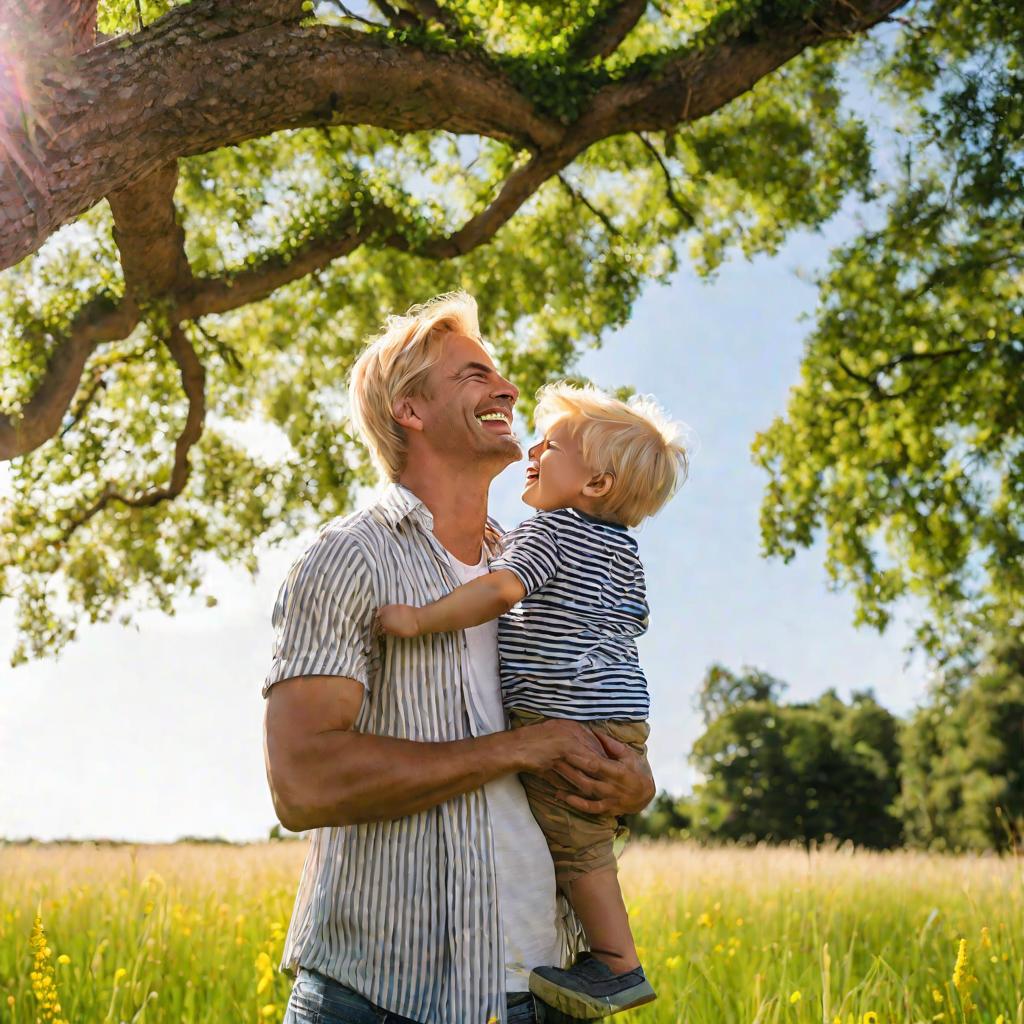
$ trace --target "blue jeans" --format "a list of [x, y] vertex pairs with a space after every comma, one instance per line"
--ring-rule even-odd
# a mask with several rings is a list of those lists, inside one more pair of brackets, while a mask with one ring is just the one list
[[[347, 986], [316, 972], [299, 968], [282, 1024], [419, 1024], [376, 1006]], [[567, 1019], [556, 1013], [529, 994], [515, 994], [510, 997], [506, 1024], [552, 1024]]]

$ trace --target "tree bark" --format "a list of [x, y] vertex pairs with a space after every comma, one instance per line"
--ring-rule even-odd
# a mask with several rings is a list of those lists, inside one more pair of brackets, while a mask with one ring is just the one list
[[836, 0], [821, 3], [813, 19], [784, 24], [675, 58], [662, 71], [603, 88], [577, 122], [569, 127], [537, 109], [504, 72], [475, 47], [446, 53], [393, 42], [353, 29], [301, 25], [299, 4], [275, 0], [240, 5], [194, 0], [132, 36], [116, 38], [35, 72], [41, 86], [23, 132], [9, 112], [5, 130], [17, 143], [0, 162], [0, 270], [35, 250], [53, 231], [103, 198], [152, 174], [174, 160], [285, 129], [325, 124], [367, 124], [402, 131], [437, 129], [509, 139], [543, 155], [558, 150], [578, 152], [602, 137], [631, 130], [665, 130], [708, 114], [751, 87], [760, 78], [815, 43], [865, 30], [907, 0]]

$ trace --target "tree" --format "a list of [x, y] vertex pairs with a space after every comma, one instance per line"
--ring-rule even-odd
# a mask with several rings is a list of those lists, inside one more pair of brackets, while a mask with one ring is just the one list
[[691, 823], [691, 819], [686, 801], [675, 797], [665, 791], [660, 791], [648, 807], [639, 814], [627, 816], [625, 820], [631, 837], [656, 839], [657, 838], [676, 838], [687, 833]]
[[691, 831], [699, 837], [742, 841], [820, 841], [830, 837], [876, 848], [887, 848], [899, 842], [902, 828], [891, 806], [898, 794], [899, 722], [867, 692], [855, 693], [847, 705], [831, 689], [814, 703], [786, 705], [774, 698], [740, 699], [723, 707], [694, 745], [691, 760], [704, 777], [691, 802]]
[[739, 675], [720, 663], [714, 663], [707, 670], [694, 701], [695, 709], [699, 711], [706, 727], [736, 706], [751, 702], [778, 703], [787, 687], [786, 683], [754, 667], [745, 666]]
[[1024, 7], [981, 0], [964, 4], [917, 3], [907, 9], [900, 38], [880, 55], [879, 85], [902, 106], [901, 173], [880, 192], [876, 220], [837, 253], [822, 281], [815, 328], [808, 341], [799, 384], [792, 390], [787, 411], [754, 440], [754, 457], [769, 475], [761, 511], [763, 551], [788, 561], [821, 530], [828, 540], [827, 567], [836, 588], [852, 587], [858, 606], [857, 621], [885, 630], [896, 600], [912, 594], [928, 608], [915, 641], [941, 663], [969, 656], [992, 622], [1024, 603], [1024, 248], [1021, 244], [1024, 186]]
[[1018, 849], [1024, 842], [1024, 646], [1021, 642], [1021, 622], [1018, 616], [1011, 630], [999, 630], [975, 666], [939, 674], [927, 699], [912, 717], [904, 734], [901, 795], [898, 802], [909, 842], [919, 846], [952, 850]]
[[17, 597], [21, 638], [13, 660], [60, 650], [83, 620], [130, 619], [126, 598], [172, 611], [176, 596], [199, 589], [205, 554], [255, 568], [254, 543], [276, 541], [345, 508], [370, 471], [347, 429], [343, 382], [360, 344], [388, 313], [460, 283], [476, 293], [497, 355], [527, 394], [553, 375], [570, 372], [576, 350], [625, 320], [641, 285], [673, 271], [681, 239], [688, 238], [697, 269], [710, 273], [729, 249], [773, 252], [791, 228], [824, 222], [851, 189], [865, 189], [870, 165], [864, 127], [842, 109], [836, 59], [905, 0], [757, 0], [669, 5], [637, 0], [483, 4], [473, 0], [379, 0], [360, 13], [333, 3], [121, 0], [17, 0], [4, 6], [0, 120], [0, 267], [14, 265], [0, 280], [0, 332], [6, 369], [0, 389], [0, 458], [11, 462], [11, 494], [1, 509], [0, 597]]

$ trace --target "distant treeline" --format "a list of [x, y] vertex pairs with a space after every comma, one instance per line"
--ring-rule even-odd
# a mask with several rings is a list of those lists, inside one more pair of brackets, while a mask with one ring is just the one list
[[[936, 672], [923, 703], [904, 721], [885, 709], [870, 689], [854, 692], [846, 702], [831, 688], [812, 703], [784, 703], [785, 683], [762, 671], [745, 667], [738, 675], [717, 663], [707, 671], [695, 701], [705, 727], [689, 757], [704, 781], [682, 798], [661, 792], [645, 812], [628, 820], [633, 836], [688, 838], [708, 842], [847, 842], [878, 849], [902, 845], [948, 851], [1024, 850], [1024, 628], [990, 637], [984, 653]], [[274, 824], [269, 840], [300, 838]], [[186, 836], [178, 842], [228, 843], [222, 838]], [[84, 840], [114, 845], [136, 845], [125, 841]]]
[[831, 689], [811, 703], [784, 703], [785, 683], [763, 672], [747, 668], [737, 675], [716, 663], [706, 674], [696, 702], [705, 727], [689, 758], [704, 780], [693, 793], [679, 798], [662, 792], [644, 814], [629, 820], [633, 835], [686, 837], [706, 841], [756, 842], [845, 841], [872, 848], [907, 846], [951, 851], [1018, 850], [1024, 845], [1024, 640], [991, 641], [984, 656], [935, 675], [924, 702], [904, 721], [880, 705], [871, 690], [855, 692], [846, 703]]

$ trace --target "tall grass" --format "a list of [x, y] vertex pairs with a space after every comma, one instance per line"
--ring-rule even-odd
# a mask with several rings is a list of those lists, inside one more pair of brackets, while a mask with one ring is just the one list
[[[880, 854], [842, 850], [707, 849], [677, 844], [634, 846], [625, 852], [620, 872], [641, 954], [659, 1000], [618, 1019], [639, 1024], [708, 1024], [945, 1022], [949, 1024], [1024, 1024], [1024, 875], [1020, 861], [991, 857], [953, 858], [903, 852]], [[282, 1018], [291, 982], [276, 971], [306, 844], [279, 843], [238, 847], [181, 844], [161, 847], [0, 847], [0, 1019], [25, 1024], [47, 1019], [80, 1022], [275, 1022]], [[61, 1011], [46, 1018], [44, 977], [52, 976]], [[30, 942], [37, 915], [46, 941]]]

